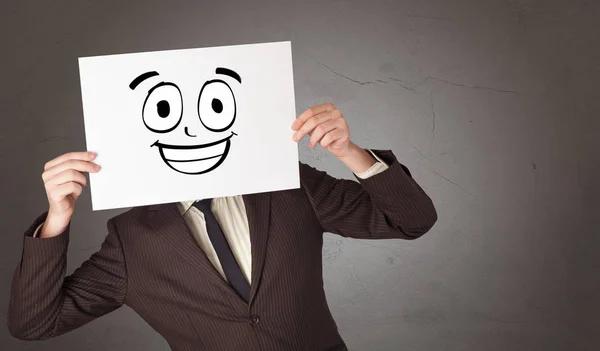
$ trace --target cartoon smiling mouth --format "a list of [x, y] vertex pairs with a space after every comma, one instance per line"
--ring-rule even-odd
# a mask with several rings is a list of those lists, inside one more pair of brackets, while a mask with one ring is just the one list
[[236, 133], [232, 131], [229, 136], [219, 140], [204, 144], [198, 145], [170, 145], [158, 142], [158, 140], [151, 145], [159, 148], [159, 152], [164, 162], [172, 169], [178, 172], [186, 174], [201, 174], [209, 172], [219, 166], [225, 159], [228, 154], [230, 147], [230, 140]]

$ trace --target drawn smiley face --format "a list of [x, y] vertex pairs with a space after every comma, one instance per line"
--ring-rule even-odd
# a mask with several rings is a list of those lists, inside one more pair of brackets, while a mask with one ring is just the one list
[[[228, 136], [202, 144], [184, 145], [168, 144], [157, 140], [149, 147], [156, 147], [162, 159], [167, 166], [180, 173], [196, 175], [206, 173], [215, 169], [224, 162], [229, 152], [232, 138], [236, 133], [232, 131]], [[150, 88], [142, 106], [142, 120], [147, 129], [155, 133], [169, 133], [177, 129], [183, 117], [183, 99], [181, 91], [176, 84], [169, 82], [160, 82]], [[204, 83], [200, 90], [197, 103], [197, 114], [202, 125], [211, 132], [220, 133], [228, 130], [234, 124], [237, 111], [236, 101], [233, 91], [227, 82], [221, 79], [213, 79]], [[133, 91], [141, 83], [146, 80], [158, 76], [157, 72], [153, 71], [141, 74], [131, 82], [130, 87]], [[234, 79], [241, 84], [241, 77], [234, 70], [220, 67], [216, 69], [215, 74], [229, 77]], [[197, 136], [190, 133], [186, 125], [184, 131], [186, 136], [193, 138]]]

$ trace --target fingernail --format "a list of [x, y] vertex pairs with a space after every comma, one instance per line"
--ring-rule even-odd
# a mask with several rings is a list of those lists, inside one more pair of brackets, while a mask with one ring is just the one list
[[101, 169], [101, 166], [97, 165], [96, 164], [95, 168], [97, 171]]
[[296, 141], [297, 141], [297, 136], [295, 133], [293, 136], [293, 140]]
[[96, 157], [96, 153], [94, 152], [90, 152], [88, 153], [89, 155], [92, 159]]

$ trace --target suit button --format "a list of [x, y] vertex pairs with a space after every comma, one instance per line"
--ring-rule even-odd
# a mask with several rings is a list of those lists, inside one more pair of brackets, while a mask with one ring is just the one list
[[257, 315], [254, 315], [250, 316], [249, 320], [251, 325], [257, 325], [260, 321], [260, 317]]

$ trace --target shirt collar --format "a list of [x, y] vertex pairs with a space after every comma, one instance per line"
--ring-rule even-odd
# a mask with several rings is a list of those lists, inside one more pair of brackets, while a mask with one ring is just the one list
[[178, 203], [178, 207], [181, 215], [184, 215], [193, 205], [197, 200], [190, 200], [186, 201], [183, 201]]

